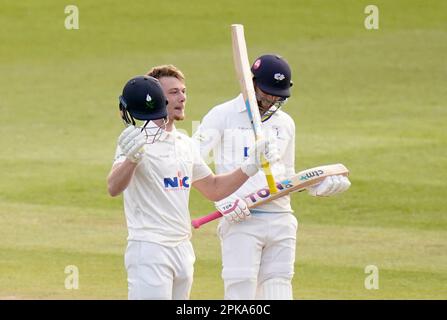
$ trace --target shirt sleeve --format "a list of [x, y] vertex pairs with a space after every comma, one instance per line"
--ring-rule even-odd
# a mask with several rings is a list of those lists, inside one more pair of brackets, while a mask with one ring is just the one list
[[212, 171], [208, 166], [203, 159], [200, 154], [200, 152], [196, 145], [192, 142], [193, 160], [193, 168], [192, 172], [193, 172], [191, 181], [194, 182], [202, 179], [212, 174]]
[[216, 148], [220, 144], [223, 131], [224, 122], [221, 115], [219, 118], [219, 113], [212, 109], [203, 119], [197, 130], [193, 135], [193, 139], [203, 159], [209, 160], [210, 156], [210, 152]]

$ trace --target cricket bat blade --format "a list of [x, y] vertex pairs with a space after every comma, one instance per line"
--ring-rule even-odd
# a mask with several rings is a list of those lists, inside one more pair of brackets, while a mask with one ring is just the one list
[[[243, 199], [247, 204], [248, 208], [252, 209], [281, 197], [285, 196], [291, 193], [302, 191], [311, 186], [313, 186], [323, 181], [327, 176], [338, 175], [349, 176], [349, 170], [342, 164], [331, 164], [312, 168], [301, 171], [290, 178], [277, 182], [276, 186], [279, 191], [274, 194], [270, 193], [268, 186], [266, 186], [254, 192], [247, 194]], [[214, 212], [197, 219], [192, 220], [192, 226], [197, 229], [202, 225], [221, 217], [223, 215], [218, 211]]]

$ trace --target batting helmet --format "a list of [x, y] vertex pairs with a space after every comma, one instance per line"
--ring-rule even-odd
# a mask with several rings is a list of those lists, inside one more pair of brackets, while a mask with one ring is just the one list
[[268, 94], [284, 98], [290, 97], [290, 88], [293, 84], [291, 80], [291, 70], [287, 62], [281, 56], [268, 54], [269, 55], [263, 55], [256, 59], [251, 68], [256, 84], [262, 91]]
[[123, 120], [128, 124], [132, 124], [135, 125], [135, 119], [148, 121], [167, 117], [167, 101], [160, 84], [158, 80], [149, 76], [136, 76], [127, 82], [123, 89], [122, 94], [119, 98], [119, 106]]

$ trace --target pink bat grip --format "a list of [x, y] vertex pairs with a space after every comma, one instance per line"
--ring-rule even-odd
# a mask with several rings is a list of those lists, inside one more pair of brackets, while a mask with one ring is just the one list
[[200, 227], [202, 225], [209, 222], [221, 217], [222, 217], [222, 215], [219, 211], [215, 211], [215, 212], [209, 214], [205, 216], [195, 219], [191, 221], [193, 227], [196, 229]]

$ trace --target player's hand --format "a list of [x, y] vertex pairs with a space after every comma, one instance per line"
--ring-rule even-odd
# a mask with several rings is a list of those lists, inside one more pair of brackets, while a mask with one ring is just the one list
[[268, 163], [272, 164], [279, 161], [280, 157], [279, 153], [279, 149], [276, 144], [265, 139], [259, 139], [255, 145], [251, 147], [249, 151], [248, 158], [243, 162], [241, 166], [241, 170], [247, 175], [251, 177], [255, 174], [262, 168], [262, 155]]
[[251, 214], [247, 206], [246, 202], [242, 199], [236, 196], [231, 196], [215, 203], [216, 207], [226, 220], [231, 223], [237, 223], [245, 220], [250, 218]]
[[329, 176], [325, 178], [322, 182], [315, 186], [308, 187], [307, 189], [310, 195], [315, 196], [331, 196], [346, 191], [350, 187], [351, 183], [348, 178], [342, 175], [335, 175], [333, 176]]
[[121, 134], [118, 139], [118, 144], [121, 150], [128, 160], [134, 163], [138, 163], [142, 158], [144, 153], [143, 151], [143, 147], [146, 142], [145, 134], [141, 132], [141, 129], [134, 127], [136, 126], [131, 125], [124, 130]]

